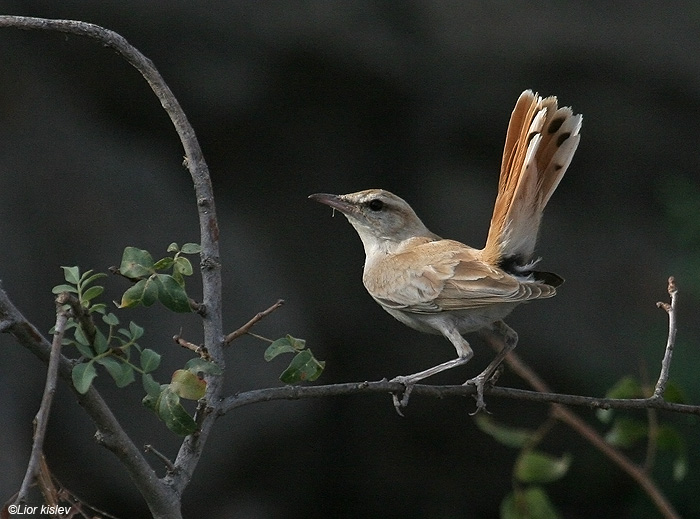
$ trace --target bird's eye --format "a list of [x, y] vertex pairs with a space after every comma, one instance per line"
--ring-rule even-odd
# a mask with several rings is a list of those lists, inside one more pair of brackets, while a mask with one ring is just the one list
[[381, 211], [384, 206], [384, 202], [378, 199], [373, 199], [375, 200], [371, 200], [368, 204], [368, 207], [373, 211]]

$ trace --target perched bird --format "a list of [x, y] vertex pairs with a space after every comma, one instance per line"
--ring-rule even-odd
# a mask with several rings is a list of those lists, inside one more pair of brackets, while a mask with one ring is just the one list
[[557, 275], [534, 270], [539, 260], [533, 256], [543, 210], [566, 171], [578, 146], [582, 115], [574, 115], [570, 107], [558, 108], [556, 97], [542, 98], [529, 90], [521, 94], [512, 113], [507, 133], [496, 201], [485, 248], [477, 249], [454, 240], [444, 239], [429, 231], [405, 200], [385, 190], [371, 189], [345, 195], [315, 194], [308, 197], [343, 213], [359, 234], [365, 251], [363, 282], [370, 295], [390, 314], [403, 323], [419, 331], [442, 335], [454, 344], [458, 357], [415, 374], [393, 378], [407, 387], [401, 402], [393, 395], [397, 410], [406, 403], [411, 389], [417, 381], [467, 362], [474, 353], [462, 334], [486, 328], [492, 329], [504, 337], [504, 348], [481, 374], [464, 383], [476, 385], [477, 412], [484, 407], [483, 393], [485, 385], [504, 358], [517, 345], [517, 334], [501, 321], [518, 305], [526, 301], [552, 297], [563, 280]]

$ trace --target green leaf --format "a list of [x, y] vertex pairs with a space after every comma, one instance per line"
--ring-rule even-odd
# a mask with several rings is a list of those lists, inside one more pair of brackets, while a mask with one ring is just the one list
[[675, 459], [673, 465], [673, 477], [674, 481], [679, 482], [684, 480], [687, 474], [688, 470], [688, 462], [687, 457], [683, 456]]
[[629, 448], [633, 446], [639, 441], [647, 437], [648, 433], [648, 427], [646, 423], [636, 419], [621, 417], [616, 419], [611, 429], [606, 433], [605, 437], [606, 441], [612, 445], [623, 448]]
[[159, 396], [162, 390], [160, 384], [155, 380], [151, 374], [147, 373], [142, 375], [142, 381], [143, 387], [149, 397], [157, 398]]
[[283, 353], [293, 353], [302, 351], [306, 345], [306, 341], [303, 339], [299, 339], [287, 334], [287, 335], [272, 342], [265, 352], [264, 357], [267, 362], [273, 359], [277, 356]]
[[201, 253], [202, 248], [199, 244], [193, 243], [185, 243], [182, 247], [181, 252], [184, 254], [197, 254]]
[[84, 394], [88, 391], [93, 380], [97, 375], [97, 373], [93, 363], [95, 361], [91, 361], [87, 363], [80, 363], [73, 367], [71, 375], [74, 386], [79, 393]]
[[516, 479], [521, 482], [526, 483], [547, 483], [555, 481], [559, 479], [565, 475], [571, 463], [571, 455], [565, 454], [560, 458], [556, 458], [548, 454], [535, 451], [526, 450], [521, 453], [516, 462], [514, 473]]
[[180, 403], [180, 397], [169, 388], [166, 388], [161, 394], [157, 402], [157, 414], [170, 430], [179, 435], [185, 436], [196, 432], [198, 428], [196, 423]]
[[93, 271], [91, 270], [82, 275], [81, 278], [81, 285], [82, 287], [86, 287], [91, 284], [98, 279], [105, 277], [107, 277], [107, 274], [103, 273], [98, 273], [94, 274], [86, 279], [85, 278]]
[[641, 385], [635, 378], [628, 376], [621, 379], [611, 388], [606, 392], [606, 398], [624, 399], [643, 398], [645, 395]]
[[534, 486], [524, 489], [518, 490], [508, 495], [501, 504], [500, 511], [500, 519], [557, 519], [560, 517], [544, 490], [539, 487]]
[[142, 337], [144, 333], [144, 328], [138, 325], [132, 321], [130, 321], [129, 325], [130, 337], [132, 341], [135, 341]]
[[109, 347], [107, 340], [103, 333], [98, 329], [96, 329], [95, 339], [93, 347], [95, 351], [98, 355], [106, 352]]
[[172, 242], [167, 248], [167, 252], [179, 252], [180, 249], [179, 248], [176, 242]]
[[80, 278], [80, 274], [79, 267], [76, 266], [70, 267], [63, 266], [61, 267], [64, 271], [64, 277], [67, 282], [73, 285], [78, 285]]
[[86, 302], [91, 300], [100, 295], [104, 292], [104, 287], [100, 286], [93, 286], [86, 290], [82, 295], [81, 302]]
[[300, 352], [294, 357], [289, 366], [279, 377], [282, 382], [289, 384], [305, 381], [314, 381], [320, 376], [325, 366], [325, 361], [319, 361], [313, 357], [311, 350], [307, 349]]
[[672, 381], [669, 381], [663, 396], [666, 401], [674, 403], [686, 403], [687, 401], [684, 392], [680, 386]]
[[98, 303], [93, 305], [90, 307], [90, 312], [96, 312], [102, 314], [106, 314], [106, 304], [102, 303]]
[[174, 372], [170, 386], [172, 391], [181, 397], [190, 400], [197, 400], [204, 397], [206, 389], [206, 382], [198, 377], [197, 375], [188, 370], [181, 369]]
[[172, 276], [164, 274], [158, 274], [154, 277], [158, 288], [158, 299], [165, 307], [174, 312], [183, 313], [191, 312], [188, 296], [182, 287]]
[[481, 431], [487, 434], [500, 443], [509, 447], [520, 448], [533, 438], [535, 432], [527, 429], [508, 426], [496, 423], [490, 416], [481, 413], [476, 415], [475, 419], [477, 425]]
[[160, 363], [161, 359], [161, 355], [153, 350], [146, 348], [141, 353], [140, 362], [142, 370], [147, 373], [151, 372], [157, 369]]
[[191, 262], [186, 258], [182, 256], [178, 256], [174, 261], [174, 266], [173, 264], [174, 271], [180, 274], [185, 276], [189, 276], [193, 274], [193, 268]]
[[81, 342], [75, 341], [71, 341], [72, 343], [77, 349], [81, 355], [89, 359], [92, 359], [95, 355], [95, 354], [90, 346], [79, 343]]
[[170, 268], [173, 264], [175, 260], [171, 257], [165, 257], [160, 260], [154, 264], [154, 270], [164, 270]]
[[109, 313], [109, 314], [103, 316], [102, 319], [107, 325], [111, 326], [115, 326], [119, 324], [119, 320], [117, 316], [113, 313]]
[[87, 346], [91, 346], [89, 341], [86, 336], [82, 328], [82, 326], [77, 326], [74, 331], [74, 336], [77, 343]]
[[110, 356], [106, 356], [98, 359], [95, 361], [105, 367], [108, 372], [112, 377], [119, 388], [127, 386], [135, 380], [133, 368], [124, 362], [121, 362]]
[[185, 369], [189, 370], [194, 374], [202, 373], [210, 375], [221, 375], [223, 372], [219, 366], [213, 362], [204, 360], [204, 359], [197, 357], [189, 360], [185, 365]]
[[270, 361], [279, 355], [285, 353], [294, 353], [296, 351], [287, 337], [283, 337], [276, 340], [271, 343], [266, 350], [264, 354], [265, 361]]
[[158, 288], [156, 283], [150, 278], [148, 279], [142, 279], [124, 292], [119, 308], [129, 308], [137, 306], [140, 304], [146, 307], [151, 306], [158, 299]]
[[59, 284], [61, 285], [54, 286], [52, 289], [52, 293], [55, 294], [59, 294], [63, 292], [76, 293], [77, 295], [78, 291], [79, 290], [73, 286], [65, 284]]
[[134, 279], [146, 277], [154, 273], [154, 264], [153, 259], [148, 251], [139, 249], [134, 247], [126, 247], [123, 254], [119, 270], [123, 276]]

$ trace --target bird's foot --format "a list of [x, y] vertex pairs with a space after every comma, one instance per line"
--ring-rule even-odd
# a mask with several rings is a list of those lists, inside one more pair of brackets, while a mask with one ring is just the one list
[[482, 373], [475, 377], [466, 381], [463, 385], [474, 385], [476, 388], [476, 395], [474, 395], [476, 402], [476, 410], [469, 415], [475, 415], [482, 411], [490, 414], [486, 408], [486, 405], [484, 399], [484, 390], [487, 383], [492, 386], [500, 373], [500, 370], [496, 370], [495, 373]]
[[403, 417], [402, 409], [407, 406], [411, 393], [416, 383], [408, 377], [402, 376], [398, 376], [390, 380], [390, 382], [396, 382], [404, 385], [404, 391], [400, 393], [392, 393], [392, 398], [395, 409], [398, 414]]

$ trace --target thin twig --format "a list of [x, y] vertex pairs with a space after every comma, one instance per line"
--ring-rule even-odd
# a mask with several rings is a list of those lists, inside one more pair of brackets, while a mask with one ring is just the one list
[[170, 459], [155, 448], [149, 444], [145, 444], [144, 447], [144, 451], [153, 453], [165, 466], [169, 473], [176, 470], [176, 468]]
[[54, 394], [56, 390], [62, 343], [69, 316], [67, 311], [62, 308], [70, 294], [62, 293], [56, 297], [57, 313], [54, 336], [52, 342], [45, 386], [40, 406], [34, 420], [35, 428], [31, 453], [27, 469], [16, 500], [16, 504], [25, 503], [27, 499], [30, 487], [34, 483], [42, 461], [44, 441]]
[[173, 336], [173, 340], [179, 345], [184, 348], [194, 352], [198, 355], [204, 360], [211, 361], [211, 356], [207, 349], [204, 345], [196, 345], [182, 338], [180, 334], [176, 334], [178, 335]]
[[677, 329], [676, 314], [676, 308], [678, 292], [674, 277], [669, 277], [668, 282], [668, 292], [671, 300], [670, 304], [661, 302], [657, 302], [657, 306], [664, 309], [667, 313], [669, 318], [669, 328], [665, 352], [659, 377], [654, 392], [654, 397], [658, 398], [662, 398], [665, 391], [669, 376], [672, 357], [676, 336]]
[[247, 333], [256, 323], [276, 310], [284, 304], [284, 300], [280, 299], [278, 301], [264, 311], [258, 313], [243, 326], [227, 335], [224, 341], [226, 345], [230, 344], [234, 340]]
[[[551, 405], [552, 415], [568, 425], [616, 464], [641, 486], [666, 519], [679, 519], [680, 517], [671, 504], [645, 470], [633, 462], [620, 451], [609, 444], [604, 439], [596, 430], [562, 404], [571, 402], [562, 402]], [[551, 394], [551, 390], [545, 382], [514, 352], [510, 352], [505, 361], [513, 371], [539, 392]], [[601, 403], [604, 401], [617, 400], [622, 408], [630, 408], [623, 404], [634, 402], [641, 404], [641, 408], [647, 409], [655, 407], [655, 403], [663, 400], [652, 397], [651, 398], [631, 400], [625, 399], [600, 399]], [[502, 346], [496, 338], [492, 336], [484, 336], [491, 346], [498, 351]], [[621, 408], [614, 404], [602, 408]], [[687, 406], [691, 408], [698, 408], [694, 412], [700, 412], [700, 406]]]

